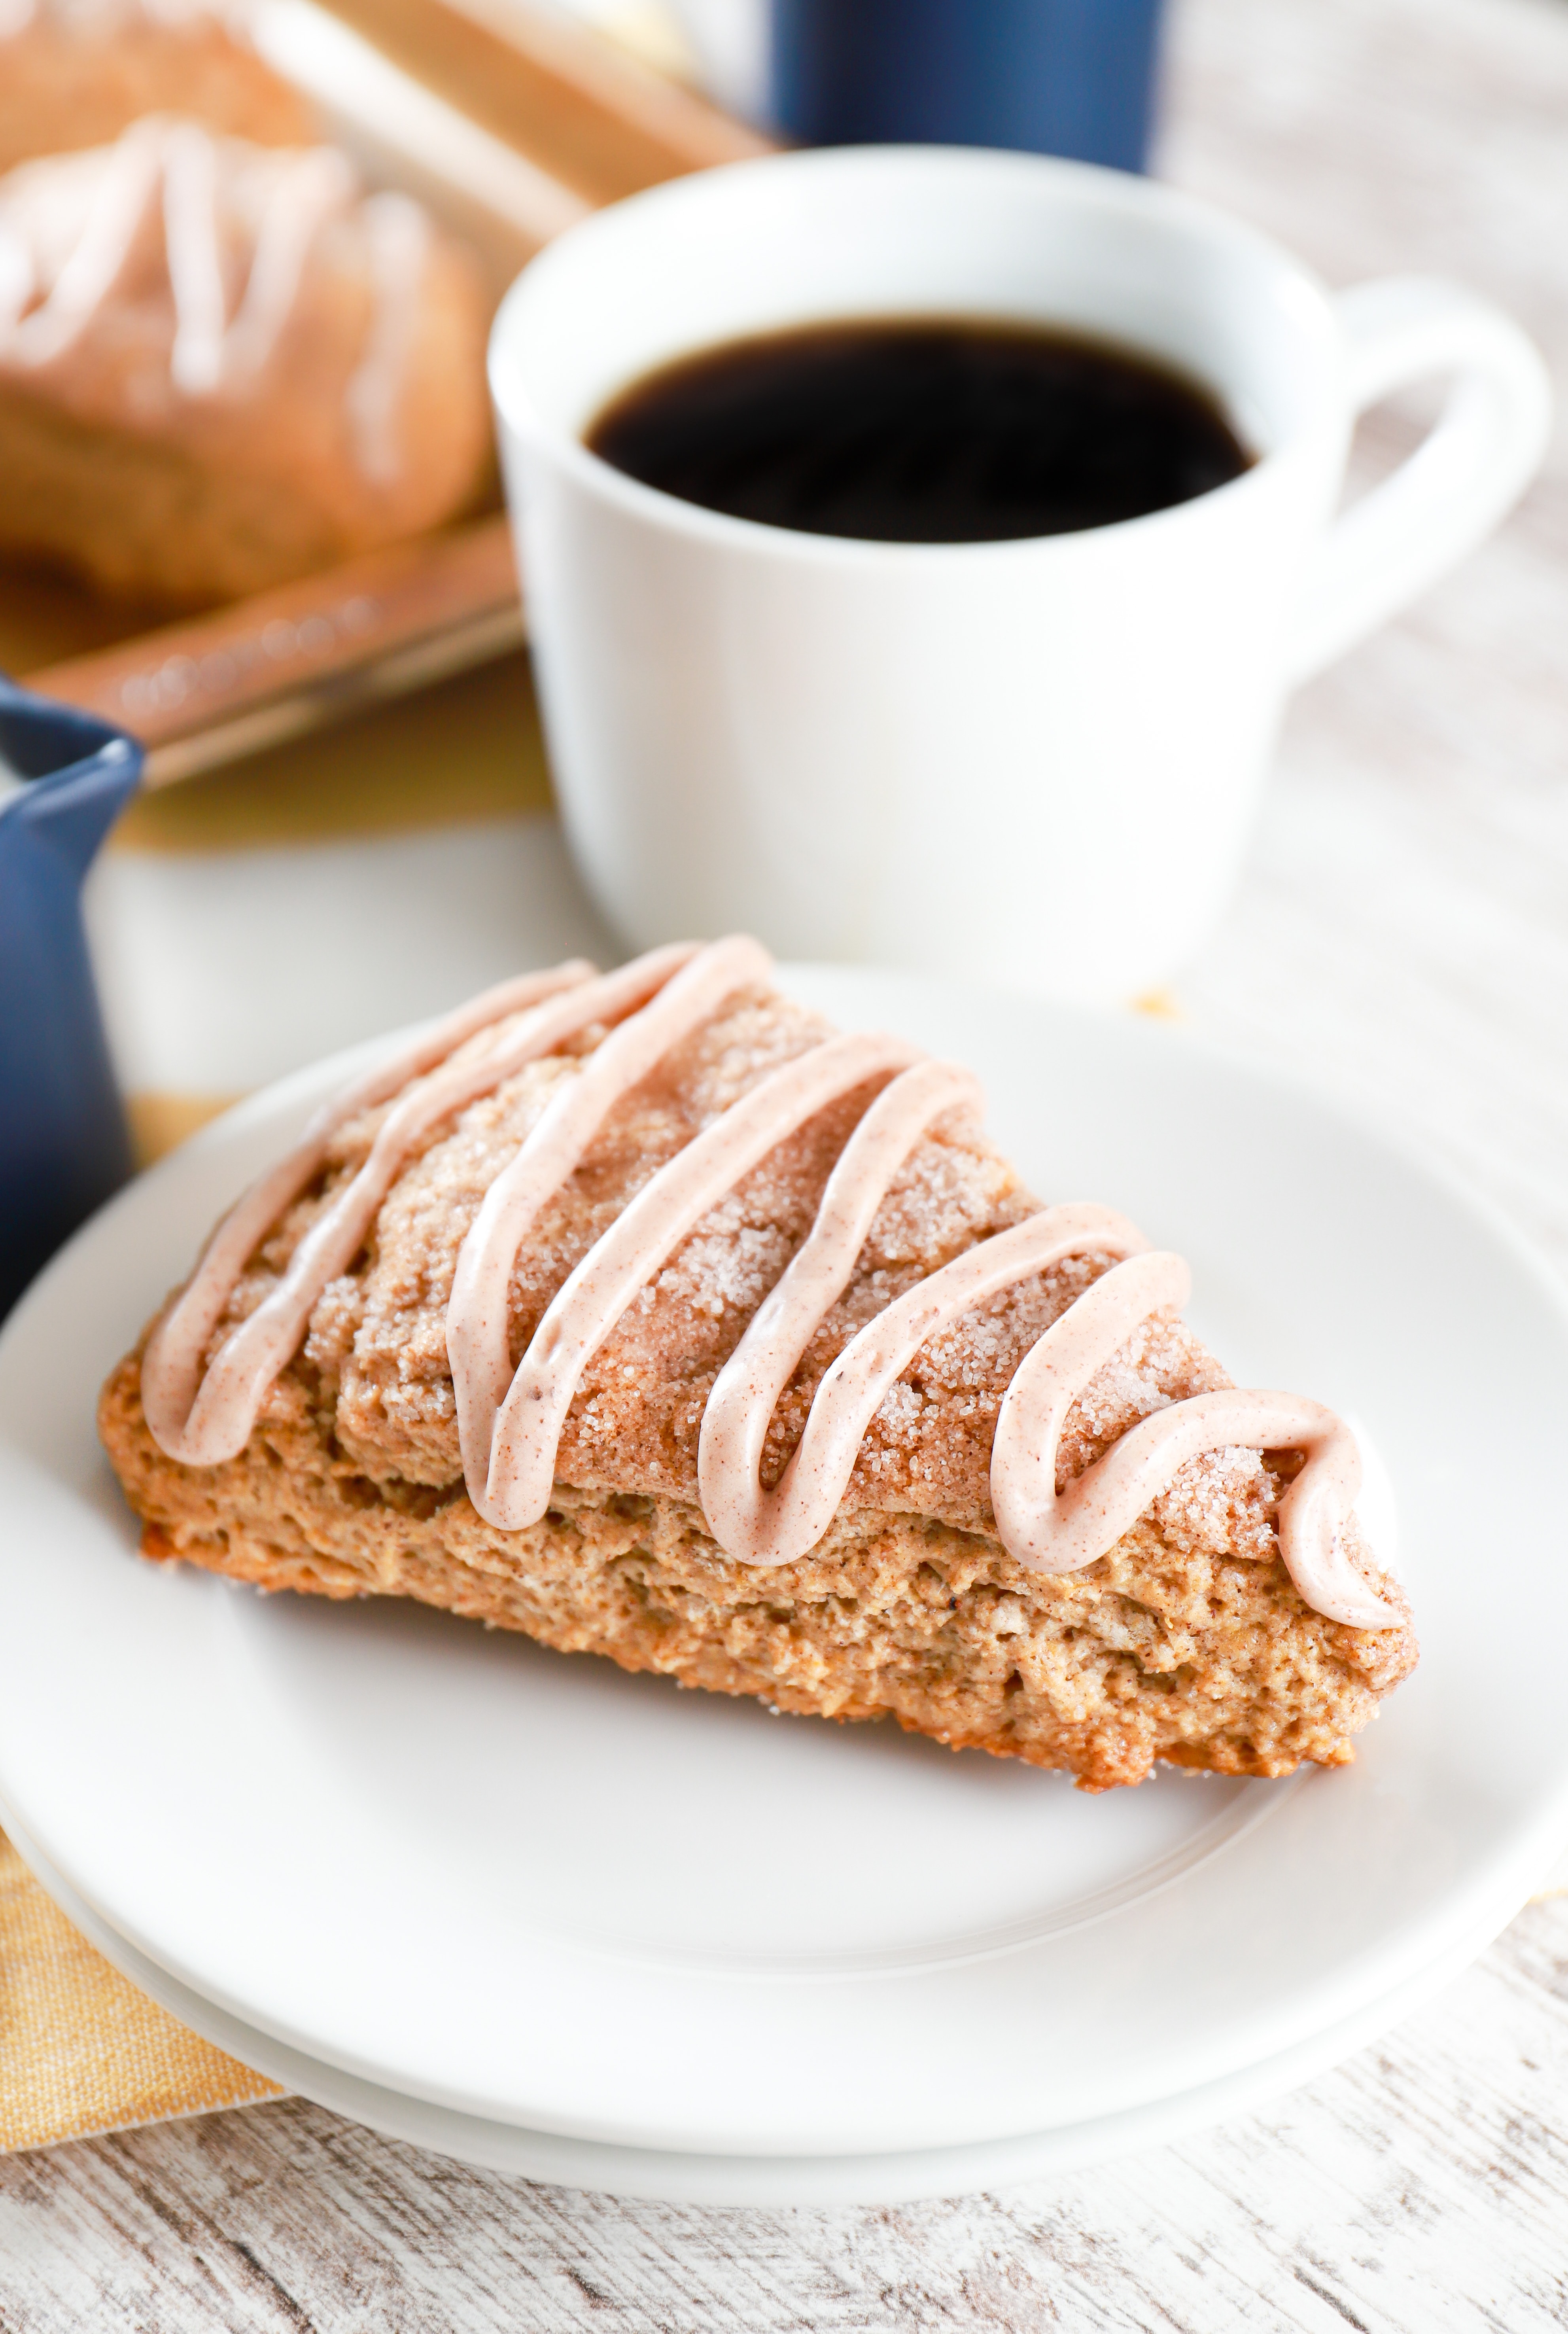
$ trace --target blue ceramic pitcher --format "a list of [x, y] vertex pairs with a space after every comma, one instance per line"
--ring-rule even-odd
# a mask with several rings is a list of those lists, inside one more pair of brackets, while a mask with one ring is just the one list
[[134, 742], [95, 719], [24, 691], [0, 677], [0, 1316], [63, 1240], [131, 1171], [128, 1132], [107, 1049], [82, 918], [81, 884], [103, 837], [139, 782], [143, 754]]

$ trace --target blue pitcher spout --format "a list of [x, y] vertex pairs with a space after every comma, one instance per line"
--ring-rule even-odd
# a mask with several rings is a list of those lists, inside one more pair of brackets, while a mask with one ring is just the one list
[[81, 885], [105, 835], [139, 780], [143, 755], [135, 742], [103, 724], [0, 680], [0, 764], [24, 783], [0, 798], [0, 1315], [63, 1239], [131, 1172], [130, 1143], [106, 1044], [82, 917]]
[[53, 853], [80, 888], [101, 844], [138, 782], [141, 757], [125, 738], [108, 731], [99, 751], [73, 767], [36, 774], [19, 768], [15, 755], [5, 753], [5, 701], [0, 697], [0, 763], [30, 782], [0, 807], [0, 854], [13, 847], [12, 829], [26, 830], [40, 847]]

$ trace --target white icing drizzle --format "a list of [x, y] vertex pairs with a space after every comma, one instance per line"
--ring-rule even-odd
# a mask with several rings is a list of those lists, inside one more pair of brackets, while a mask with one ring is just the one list
[[[1303, 1600], [1332, 1619], [1371, 1630], [1399, 1624], [1352, 1561], [1346, 1532], [1361, 1471], [1353, 1435], [1323, 1406], [1286, 1394], [1227, 1389], [1169, 1404], [1140, 1421], [1059, 1494], [1055, 1481], [1061, 1436], [1073, 1403], [1145, 1320], [1186, 1301], [1189, 1278], [1181, 1259], [1152, 1251], [1126, 1219], [1090, 1202], [1053, 1207], [978, 1243], [884, 1307], [843, 1349], [817, 1386], [797, 1448], [771, 1490], [761, 1482], [767, 1429], [779, 1398], [851, 1275], [880, 1205], [917, 1143], [948, 1111], [980, 1107], [973, 1076], [887, 1037], [835, 1037], [785, 1063], [719, 1114], [649, 1178], [556, 1292], [515, 1370], [510, 1360], [506, 1297], [521, 1244], [620, 1104], [736, 991], [768, 981], [770, 960], [755, 941], [735, 938], [707, 949], [662, 949], [607, 977], [577, 964], [487, 993], [341, 1097], [218, 1228], [189, 1285], [159, 1326], [143, 1361], [143, 1405], [154, 1437], [173, 1458], [210, 1465], [244, 1449], [267, 1388], [295, 1348], [327, 1281], [351, 1265], [405, 1158], [432, 1128], [522, 1066], [601, 1025], [614, 1024], [590, 1054], [570, 1064], [514, 1159], [490, 1186], [458, 1256], [446, 1323], [466, 1481], [475, 1509], [496, 1529], [524, 1529], [548, 1507], [563, 1429], [584, 1370], [628, 1307], [707, 1213], [784, 1140], [834, 1101], [890, 1071], [838, 1158], [808, 1237], [750, 1324], [708, 1397], [698, 1445], [699, 1495], [713, 1538], [736, 1561], [763, 1567], [795, 1562], [822, 1538], [843, 1496], [871, 1420], [921, 1346], [976, 1305], [1078, 1254], [1116, 1259], [1039, 1339], [1014, 1374], [995, 1428], [990, 1481], [998, 1537], [1020, 1565], [1051, 1574], [1083, 1568], [1107, 1553], [1190, 1458], [1228, 1447], [1301, 1451], [1305, 1461], [1278, 1505], [1279, 1551]], [[332, 1132], [413, 1079], [381, 1124], [367, 1159], [311, 1227], [273, 1293], [221, 1345], [203, 1376], [201, 1361], [249, 1255], [323, 1164]], [[521, 1014], [491, 1045], [456, 1061], [445, 1057], [490, 1024]]]
[[[501, 984], [440, 1020], [322, 1108], [292, 1151], [248, 1189], [213, 1233], [191, 1278], [159, 1322], [142, 1358], [142, 1400], [149, 1429], [168, 1455], [192, 1465], [215, 1465], [243, 1450], [266, 1388], [293, 1352], [308, 1315], [338, 1265], [330, 1263], [354, 1227], [366, 1224], [422, 1125], [497, 1085], [514, 1067], [561, 1041], [554, 1027], [529, 1020], [506, 1046], [486, 1053], [477, 1065], [457, 1064], [438, 1081], [423, 1075], [496, 1021], [589, 981], [592, 968], [578, 961]], [[267, 1232], [325, 1164], [332, 1135], [351, 1118], [395, 1095], [412, 1077], [423, 1080], [382, 1126], [370, 1159], [322, 1214], [266, 1303], [231, 1334], [203, 1377], [201, 1362], [246, 1263]]]
[[911, 1048], [891, 1038], [853, 1035], [824, 1043], [772, 1074], [685, 1147], [655, 1175], [570, 1276], [547, 1309], [490, 1423], [486, 1476], [474, 1502], [486, 1521], [510, 1529], [536, 1521], [549, 1505], [561, 1433], [582, 1372], [634, 1297], [709, 1210], [779, 1144], [781, 1124], [792, 1131], [873, 1075], [908, 1062]]
[[[21, 242], [24, 266], [6, 269], [22, 294], [0, 339], [0, 355], [19, 367], [41, 368], [63, 355], [79, 340], [117, 285], [134, 250], [159, 184], [161, 162], [156, 123], [135, 124], [103, 158], [82, 221], [45, 295], [25, 313], [24, 304], [41, 286], [31, 238], [23, 240], [14, 223], [5, 222], [6, 240]], [[74, 156], [63, 161], [62, 203], [75, 197], [77, 179], [91, 165]], [[52, 241], [51, 221], [41, 222], [37, 239], [46, 246]]]
[[1078, 1570], [1092, 1563], [1120, 1538], [1188, 1460], [1216, 1448], [1237, 1445], [1303, 1451], [1309, 1462], [1281, 1499], [1278, 1525], [1283, 1551], [1303, 1596], [1332, 1617], [1375, 1627], [1364, 1615], [1380, 1604], [1337, 1545], [1361, 1482], [1360, 1453], [1349, 1427], [1321, 1404], [1289, 1394], [1231, 1388], [1192, 1397], [1140, 1421], [1061, 1494], [1035, 1454], [1057, 1450], [1068, 1413], [1082, 1389], [1152, 1313], [1183, 1307], [1191, 1290], [1186, 1261], [1171, 1253], [1145, 1251], [1130, 1255], [1094, 1282], [1040, 1338], [1015, 1372], [999, 1414], [993, 1444], [990, 1490], [1000, 1536], [1020, 1561], [1053, 1572]]
[[[132, 125], [112, 148], [24, 165], [11, 181], [0, 220], [0, 360], [34, 371], [69, 354], [131, 279], [150, 234], [159, 235], [172, 313], [168, 380], [178, 394], [193, 400], [242, 392], [265, 370], [297, 306], [315, 243], [326, 227], [354, 210], [358, 182], [347, 159], [330, 148], [262, 151], [220, 138], [197, 121], [154, 115]], [[400, 468], [395, 421], [417, 323], [421, 281], [432, 230], [422, 209], [405, 196], [378, 194], [358, 206], [371, 298], [366, 338], [344, 397], [355, 462], [367, 477], [384, 486]], [[226, 189], [235, 152], [242, 156], [253, 222]]]
[[[357, 188], [353, 172], [344, 158], [332, 149], [324, 148], [267, 158], [274, 175], [255, 231], [253, 254], [239, 304], [216, 351], [216, 385], [237, 384], [256, 375], [269, 360], [297, 303], [313, 245], [327, 221], [349, 209]], [[207, 203], [200, 230], [216, 237], [218, 227], [215, 201]], [[218, 181], [216, 166], [211, 182], [215, 198]]]
[[384, 193], [369, 198], [362, 207], [376, 294], [375, 312], [360, 365], [349, 383], [345, 402], [361, 469], [369, 478], [387, 484], [396, 480], [403, 466], [395, 427], [401, 388], [411, 352], [419, 311], [422, 279], [431, 242], [430, 221], [418, 205], [400, 194]]
[[[616, 1103], [657, 1067], [662, 1058], [748, 981], [766, 981], [772, 962], [755, 941], [732, 939], [707, 950], [665, 950], [638, 960], [627, 972], [652, 971], [653, 1001], [606, 1037], [574, 1078], [564, 1083], [510, 1165], [492, 1184], [459, 1252], [447, 1313], [447, 1344], [467, 1485], [477, 1509], [486, 1514], [490, 1471], [499, 1455], [503, 1473], [510, 1471], [510, 1448], [496, 1452], [495, 1425], [514, 1376], [509, 1356], [506, 1299], [511, 1273], [523, 1239], [542, 1207], [570, 1176]], [[602, 984], [607, 996], [621, 974]]]
[[210, 394], [223, 381], [226, 324], [226, 298], [217, 225], [216, 157], [211, 136], [194, 123], [180, 123], [171, 130], [164, 152], [163, 207], [166, 256], [174, 304], [175, 331], [170, 354], [170, 374], [177, 387], [188, 394]]

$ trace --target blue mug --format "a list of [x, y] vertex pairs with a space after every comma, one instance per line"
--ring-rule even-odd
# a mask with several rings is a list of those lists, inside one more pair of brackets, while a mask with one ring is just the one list
[[1139, 172], [1147, 168], [1157, 89], [1160, 0], [772, 0], [771, 111], [780, 130], [804, 144], [940, 143], [1031, 149]]
[[130, 1174], [132, 1163], [128, 1129], [107, 1048], [82, 916], [81, 885], [103, 838], [139, 781], [143, 752], [133, 741], [94, 719], [33, 695], [0, 677], [0, 1316], [74, 1228]]

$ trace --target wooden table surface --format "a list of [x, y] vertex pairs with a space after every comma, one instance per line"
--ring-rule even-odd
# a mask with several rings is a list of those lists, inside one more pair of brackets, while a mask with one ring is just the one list
[[[188, 2329], [1525, 2329], [1568, 2325], [1568, 1897], [1530, 1906], [1469, 1973], [1380, 2044], [1267, 2112], [1183, 2144], [1011, 2194], [890, 2210], [724, 2213], [616, 2202], [465, 2170], [293, 2101], [0, 2161], [0, 2329], [44, 2334], [87, 2327]], [[1245, 884], [1222, 932], [1179, 993], [1194, 1023], [1400, 1114], [1568, 1263], [1568, 469], [1560, 443], [1546, 476], [1504, 534], [1409, 616], [1303, 693], [1294, 709]], [[1177, 0], [1166, 169], [1293, 242], [1335, 284], [1389, 270], [1448, 271], [1502, 300], [1534, 330], [1568, 391], [1568, 0]], [[1387, 415], [1366, 433], [1371, 466], [1409, 439], [1411, 416]]]

